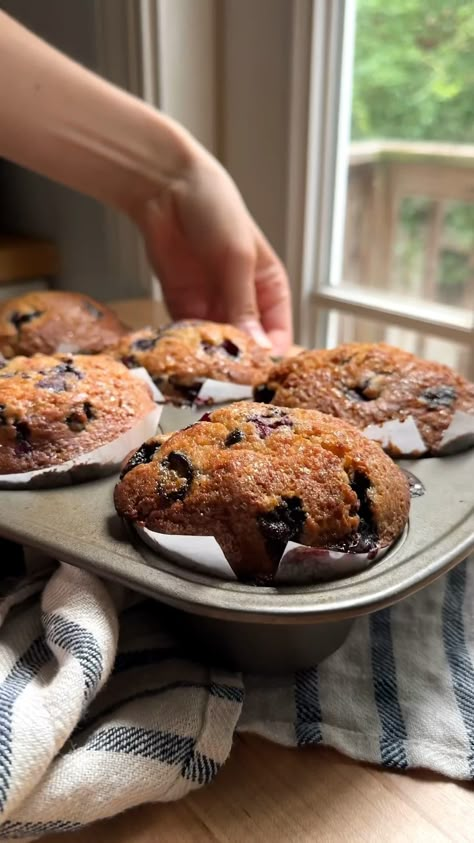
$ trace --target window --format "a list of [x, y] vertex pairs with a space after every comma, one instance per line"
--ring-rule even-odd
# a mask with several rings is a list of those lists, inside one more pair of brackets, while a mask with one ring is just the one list
[[[313, 70], [310, 86], [309, 174], [308, 191], [314, 194], [309, 216], [313, 224], [313, 242], [306, 226], [306, 290], [310, 289], [311, 316], [306, 319], [305, 341], [328, 346], [344, 341], [385, 340], [474, 376], [474, 147], [467, 144], [473, 140], [474, 111], [469, 74], [474, 46], [474, 11], [468, 1], [449, 4], [427, 0], [357, 0], [345, 0], [327, 9], [327, 4], [313, 3], [313, 30], [311, 48]], [[316, 67], [315, 54], [324, 49], [325, 60]]]

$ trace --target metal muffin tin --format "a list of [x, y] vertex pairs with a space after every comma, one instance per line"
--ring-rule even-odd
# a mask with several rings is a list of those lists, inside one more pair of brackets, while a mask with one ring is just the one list
[[409, 524], [403, 536], [384, 558], [365, 571], [327, 583], [288, 587], [255, 587], [234, 582], [226, 582], [185, 569], [152, 552], [115, 514], [112, 497], [116, 476], [66, 488], [31, 491], [0, 491], [0, 535], [43, 550], [56, 558], [89, 570], [151, 596], [166, 604], [167, 618], [201, 659], [247, 671], [283, 672], [314, 665], [335, 650], [343, 641], [355, 617], [380, 609], [417, 591], [466, 558], [474, 548], [474, 450], [451, 457], [401, 461], [400, 465], [413, 473], [425, 486], [425, 495], [412, 499]]

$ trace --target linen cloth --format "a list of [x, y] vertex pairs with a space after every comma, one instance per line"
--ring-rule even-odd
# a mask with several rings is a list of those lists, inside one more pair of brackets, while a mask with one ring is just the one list
[[144, 802], [176, 800], [211, 781], [229, 756], [236, 731], [252, 732], [288, 746], [324, 744], [359, 759], [398, 769], [422, 766], [456, 779], [474, 779], [474, 559], [466, 561], [428, 588], [394, 606], [356, 621], [344, 645], [320, 666], [285, 677], [246, 676], [209, 668], [188, 659], [184, 647], [169, 635], [159, 603], [138, 596], [89, 573], [2, 541], [0, 552], [0, 839], [33, 839], [45, 833], [73, 829]]

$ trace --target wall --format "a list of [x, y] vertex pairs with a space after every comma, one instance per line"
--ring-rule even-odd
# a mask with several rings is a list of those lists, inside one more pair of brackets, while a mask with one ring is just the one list
[[217, 124], [216, 101], [219, 78], [216, 63], [216, 45], [220, 35], [217, 29], [216, 9], [223, 0], [158, 0], [158, 42], [160, 71], [159, 92], [160, 107], [188, 128], [205, 147], [215, 154], [217, 146]]
[[218, 61], [220, 93], [219, 155], [237, 183], [250, 209], [276, 250], [284, 258], [286, 247], [287, 177], [290, 107], [290, 74], [293, 4], [287, 0], [217, 0], [218, 26], [223, 38], [218, 46]]
[[[14, 165], [3, 163], [1, 175], [0, 227], [9, 232], [44, 236], [56, 242], [61, 254], [62, 268], [58, 283], [62, 288], [79, 290], [103, 298], [117, 298], [140, 294], [136, 281], [114, 257], [113, 245], [110, 240], [110, 219], [116, 216], [115, 212], [104, 208], [94, 201]], [[99, 59], [96, 35], [96, 6], [93, 0], [2, 0], [2, 8], [35, 32], [83, 64], [94, 70], [98, 69]], [[124, 11], [124, 0], [115, 0], [116, 12]]]
[[179, 120], [219, 157], [236, 181], [251, 211], [278, 252], [284, 257], [286, 249], [287, 172], [290, 114], [290, 93], [293, 5], [289, 0], [158, 0], [159, 15], [158, 20], [160, 58], [160, 103], [164, 111]]

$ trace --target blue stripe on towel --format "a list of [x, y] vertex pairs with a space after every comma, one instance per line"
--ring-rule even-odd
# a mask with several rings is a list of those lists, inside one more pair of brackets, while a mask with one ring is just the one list
[[45, 822], [29, 822], [7, 821], [0, 825], [0, 839], [20, 839], [34, 835], [45, 834], [49, 832], [59, 832], [80, 829], [80, 823], [61, 820], [54, 820]]
[[201, 753], [197, 750], [193, 750], [188, 757], [182, 767], [181, 774], [185, 779], [198, 783], [200, 785], [204, 785], [210, 783], [216, 775], [219, 770], [221, 765], [213, 759], [206, 755]]
[[443, 639], [447, 659], [451, 673], [453, 689], [465, 729], [469, 747], [468, 758], [468, 764], [471, 777], [474, 778], [474, 666], [466, 644], [463, 610], [465, 595], [467, 571], [466, 561], [447, 574], [446, 590], [442, 613], [443, 629]]
[[14, 706], [16, 701], [32, 679], [36, 676], [44, 665], [53, 657], [43, 638], [37, 638], [15, 664], [0, 686], [0, 813], [3, 812], [7, 799], [10, 784], [12, 757], [12, 725]]
[[86, 750], [114, 752], [154, 759], [170, 764], [183, 763], [189, 755], [194, 746], [194, 739], [166, 731], [156, 730], [121, 725], [103, 728], [92, 736], [85, 745]]
[[59, 647], [76, 658], [81, 667], [84, 679], [84, 700], [89, 700], [100, 681], [103, 670], [103, 660], [101, 651], [97, 640], [88, 630], [76, 623], [57, 614], [49, 614], [43, 613], [42, 620], [45, 628], [46, 638], [48, 643]]
[[397, 678], [391, 629], [391, 609], [387, 608], [371, 615], [370, 622], [371, 654], [375, 700], [381, 725], [380, 748], [382, 764], [387, 767], [405, 769], [408, 765], [405, 744], [407, 733], [398, 698]]
[[308, 670], [300, 671], [295, 675], [295, 694], [296, 716], [295, 729], [298, 746], [319, 744], [322, 740], [321, 723], [321, 712], [319, 696], [319, 675], [316, 667]]
[[209, 685], [209, 691], [212, 696], [232, 702], [239, 703], [239, 704], [243, 702], [244, 694], [243, 688], [226, 684], [211, 682]]
[[220, 764], [211, 758], [199, 752], [195, 747], [195, 740], [172, 732], [125, 726], [117, 726], [103, 729], [94, 734], [84, 747], [87, 750], [122, 753], [159, 761], [171, 765], [179, 765], [181, 774], [186, 779], [202, 784], [207, 784], [212, 780], [220, 768]]

